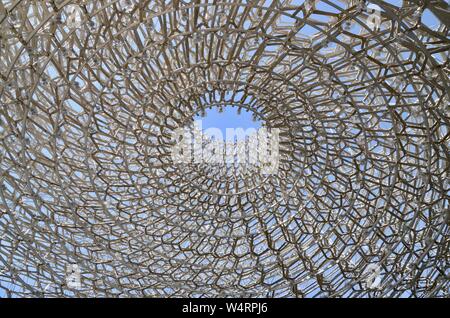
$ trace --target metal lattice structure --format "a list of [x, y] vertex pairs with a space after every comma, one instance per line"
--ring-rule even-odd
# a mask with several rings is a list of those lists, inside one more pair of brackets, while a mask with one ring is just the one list
[[[449, 72], [449, 6], [443, 1], [404, 1], [398, 5], [376, 0], [368, 2], [348, 0], [292, 1], [216, 1], [3, 1], [0, 5], [0, 186], [0, 295], [15, 297], [153, 297], [157, 296], [222, 297], [447, 297], [449, 288]], [[240, 173], [220, 166], [174, 164], [170, 158], [171, 132], [208, 108], [226, 106], [250, 110], [269, 127], [280, 128], [280, 166], [277, 174]], [[442, 21], [434, 29], [420, 22], [424, 10], [430, 10]]]

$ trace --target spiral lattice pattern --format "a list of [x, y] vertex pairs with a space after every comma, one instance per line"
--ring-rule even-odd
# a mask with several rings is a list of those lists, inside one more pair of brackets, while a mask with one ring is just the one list
[[[313, 297], [447, 297], [449, 288], [449, 129], [448, 106], [449, 82], [449, 10], [445, 1], [401, 1], [396, 5], [381, 1], [332, 0], [170, 1], [5, 1], [0, 2], [0, 134], [0, 295], [16, 297], [89, 296], [177, 296], [206, 297], [224, 296]], [[231, 106], [252, 111], [266, 126], [280, 129], [280, 165], [277, 174], [242, 173], [226, 166], [199, 164], [174, 164], [171, 159], [172, 132], [209, 107]], [[424, 10], [431, 10], [441, 22], [434, 29], [420, 22]], [[71, 285], [67, 271], [76, 266], [79, 285]]]

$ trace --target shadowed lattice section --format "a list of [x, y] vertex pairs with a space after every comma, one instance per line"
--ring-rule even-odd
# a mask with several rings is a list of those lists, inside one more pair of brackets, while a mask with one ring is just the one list
[[[307, 1], [110, 1], [1, 1], [0, 15], [0, 295], [16, 297], [95, 296], [143, 297], [162, 296], [215, 297], [219, 296], [318, 297], [448, 297], [449, 283], [449, 81], [449, 9], [445, 1], [370, 1], [339, 0]], [[216, 165], [172, 163], [172, 133], [209, 108], [230, 106], [250, 110], [270, 128], [280, 129], [279, 169], [276, 174], [266, 175]], [[431, 10], [442, 22], [433, 28], [420, 22], [424, 9]]]

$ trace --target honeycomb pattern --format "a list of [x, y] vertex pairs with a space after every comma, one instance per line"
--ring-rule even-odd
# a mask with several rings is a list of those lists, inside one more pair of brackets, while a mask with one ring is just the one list
[[[0, 296], [18, 297], [448, 297], [449, 285], [449, 69], [449, 7], [444, 1], [404, 1], [397, 5], [382, 1], [331, 0], [219, 1], [7, 1], [0, 5]], [[280, 129], [279, 171], [269, 176], [218, 165], [176, 164], [172, 161], [173, 132], [210, 108], [230, 106], [251, 111], [268, 127]], [[431, 10], [442, 22], [433, 28], [421, 23], [424, 10]], [[79, 285], [71, 285], [67, 278], [77, 268]]]

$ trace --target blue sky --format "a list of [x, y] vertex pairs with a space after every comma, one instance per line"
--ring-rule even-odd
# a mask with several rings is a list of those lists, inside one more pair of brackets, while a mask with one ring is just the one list
[[220, 129], [225, 140], [226, 132], [226, 128], [242, 128], [245, 130], [249, 128], [253, 128], [258, 129], [262, 124], [260, 120], [252, 121], [252, 112], [243, 109], [239, 115], [237, 111], [237, 107], [225, 107], [221, 114], [216, 106], [211, 109], [207, 109], [204, 117], [200, 116], [197, 116], [193, 119], [202, 121], [202, 129], [204, 130], [210, 128], [216, 128]]

